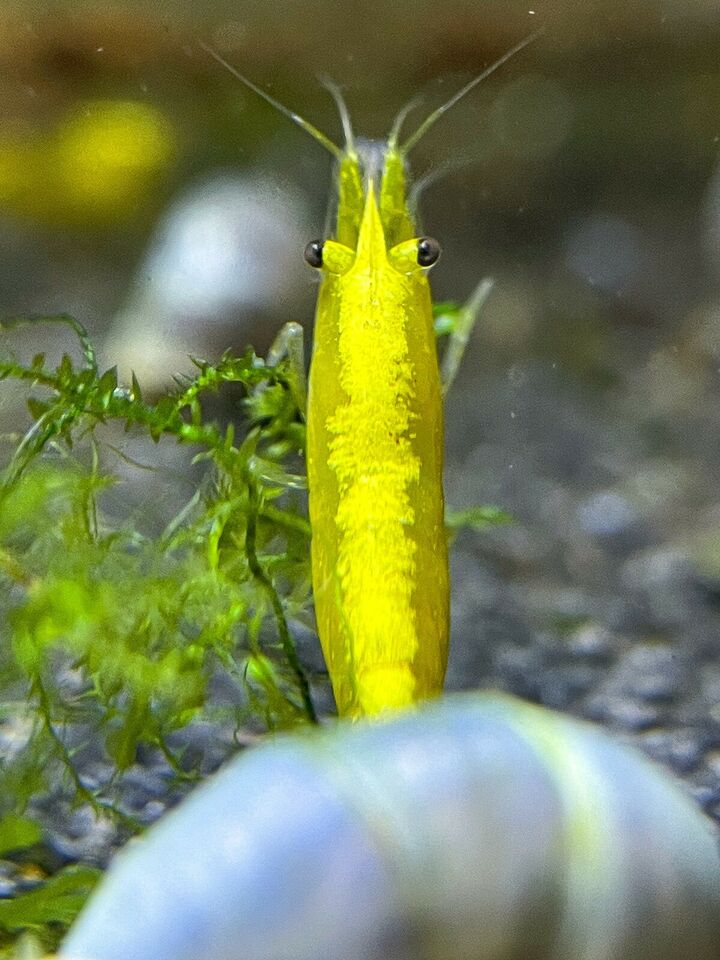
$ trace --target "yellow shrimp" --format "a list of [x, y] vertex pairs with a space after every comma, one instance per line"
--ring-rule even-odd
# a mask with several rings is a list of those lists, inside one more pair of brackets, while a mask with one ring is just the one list
[[313, 136], [337, 161], [334, 238], [307, 244], [305, 259], [323, 274], [317, 307], [307, 409], [307, 454], [314, 599], [319, 635], [340, 715], [358, 717], [408, 705], [441, 692], [447, 664], [449, 588], [442, 483], [443, 453], [442, 395], [432, 317], [432, 299], [426, 274], [441, 252], [436, 240], [419, 236], [408, 200], [406, 155], [436, 120], [477, 84], [535, 38], [527, 37], [430, 115], [402, 145], [398, 139], [406, 111], [402, 111], [386, 142], [355, 142], [345, 104], [334, 88], [345, 132], [345, 147], [337, 147], [325, 134], [269, 96], [210, 51], [243, 82]]

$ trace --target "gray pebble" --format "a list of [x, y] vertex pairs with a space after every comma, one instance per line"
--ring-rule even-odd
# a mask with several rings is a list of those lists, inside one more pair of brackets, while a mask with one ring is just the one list
[[17, 865], [8, 861], [0, 861], [0, 898], [5, 899], [12, 897], [17, 892]]
[[159, 800], [150, 800], [143, 808], [138, 815], [139, 820], [146, 826], [150, 825], [160, 818], [167, 808], [167, 805]]
[[637, 523], [639, 519], [638, 513], [624, 496], [612, 491], [602, 491], [593, 495], [580, 504], [577, 513], [581, 528], [592, 536], [600, 538], [616, 537], [627, 533], [631, 527]]
[[681, 657], [674, 648], [666, 645], [639, 644], [632, 647], [622, 656], [609, 677], [608, 686], [614, 692], [651, 703], [671, 700], [682, 692], [686, 679], [686, 667]]
[[650, 730], [640, 735], [636, 742], [639, 747], [651, 758], [671, 768], [680, 775], [686, 775], [697, 769], [703, 758], [703, 739], [700, 731], [691, 729], [677, 729], [673, 730]]
[[656, 725], [661, 722], [661, 713], [656, 707], [650, 704], [612, 695], [596, 694], [584, 703], [583, 714], [589, 719], [616, 727], [621, 730], [631, 732], [640, 732]]
[[584, 624], [572, 633], [567, 639], [565, 645], [568, 653], [572, 656], [602, 661], [607, 659], [617, 647], [617, 642], [613, 634], [603, 624], [592, 622]]
[[99, 815], [86, 804], [69, 811], [64, 804], [58, 804], [51, 822], [46, 829], [48, 843], [51, 849], [68, 861], [80, 861], [97, 865], [107, 864], [113, 846], [118, 840], [117, 826], [110, 818]]

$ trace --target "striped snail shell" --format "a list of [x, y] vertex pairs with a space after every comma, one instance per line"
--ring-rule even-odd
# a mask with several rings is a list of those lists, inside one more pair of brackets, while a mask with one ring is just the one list
[[720, 952], [720, 856], [713, 826], [665, 773], [595, 728], [500, 694], [456, 695], [383, 721], [335, 724], [324, 730], [283, 737], [239, 756], [146, 835], [121, 853], [60, 949], [63, 960], [481, 960], [718, 960]]

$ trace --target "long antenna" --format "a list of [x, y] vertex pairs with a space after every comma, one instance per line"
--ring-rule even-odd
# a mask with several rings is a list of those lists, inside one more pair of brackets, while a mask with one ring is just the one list
[[387, 142], [390, 149], [395, 150], [397, 147], [397, 142], [399, 138], [402, 125], [410, 112], [418, 107], [423, 99], [421, 95], [417, 95], [410, 100], [397, 114], [393, 123]]
[[544, 28], [540, 28], [527, 36], [504, 54], [480, 74], [471, 80], [443, 104], [434, 111], [423, 121], [415, 132], [405, 142], [400, 149], [403, 154], [407, 154], [419, 141], [435, 123], [438, 119], [481, 82], [488, 77], [524, 48], [533, 42], [544, 32]]
[[344, 151], [312, 124], [277, 100], [242, 74], [220, 55], [217, 51], [207, 44], [201, 41], [200, 46], [222, 66], [247, 87], [306, 132], [337, 159], [341, 161], [344, 155]]
[[326, 75], [320, 75], [319, 80], [332, 96], [338, 110], [345, 138], [345, 151], [350, 154], [354, 154], [355, 150], [354, 136], [349, 112], [340, 87], [336, 82]]

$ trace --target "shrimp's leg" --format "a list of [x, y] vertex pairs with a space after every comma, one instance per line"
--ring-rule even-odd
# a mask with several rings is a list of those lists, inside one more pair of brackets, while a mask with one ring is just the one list
[[266, 361], [269, 367], [277, 366], [283, 359], [287, 358], [289, 362], [289, 383], [291, 392], [301, 414], [305, 417], [307, 406], [307, 379], [305, 369], [304, 346], [304, 329], [298, 322], [289, 322], [283, 325], [268, 351]]
[[481, 310], [485, 303], [494, 285], [494, 279], [486, 278], [479, 282], [475, 289], [463, 306], [453, 316], [453, 322], [449, 334], [449, 340], [442, 359], [441, 368], [441, 375], [443, 395], [447, 393], [455, 378], [467, 345]]

